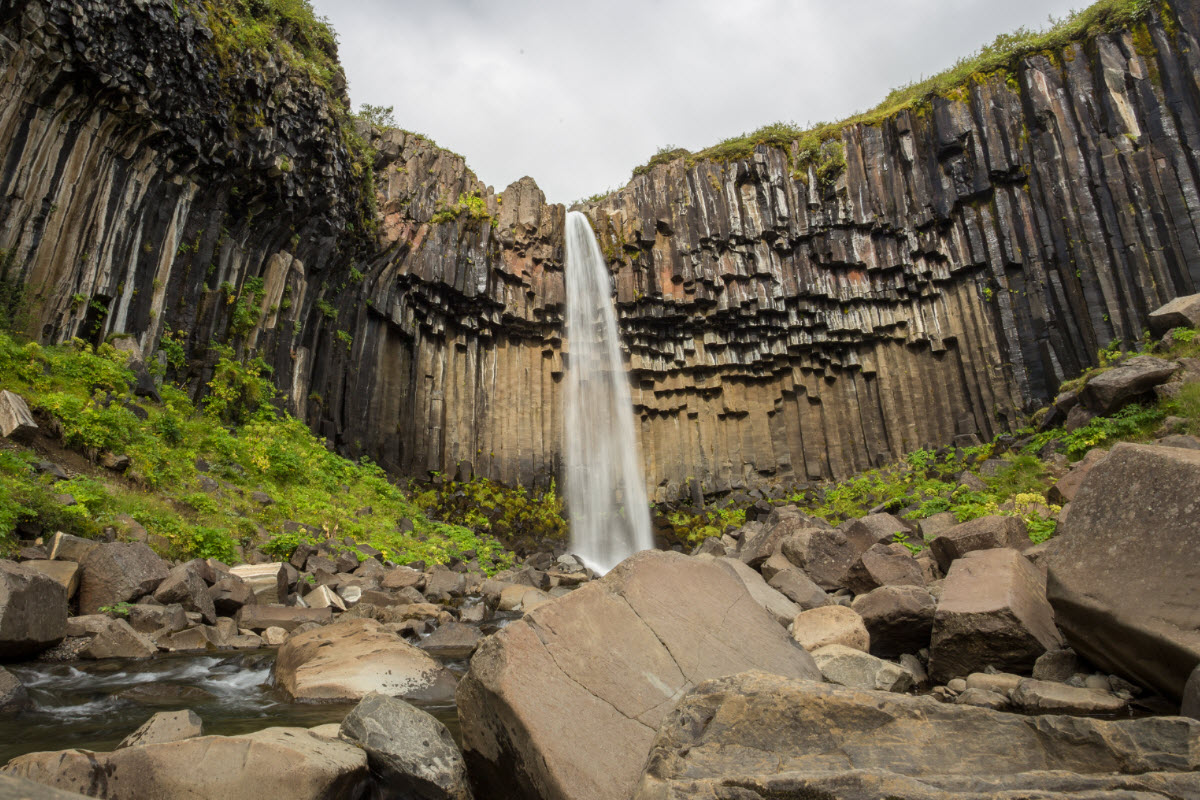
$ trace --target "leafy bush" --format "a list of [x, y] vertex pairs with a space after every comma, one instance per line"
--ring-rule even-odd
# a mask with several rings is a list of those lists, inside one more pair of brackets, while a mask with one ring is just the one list
[[524, 487], [511, 488], [477, 476], [468, 482], [447, 482], [442, 487], [422, 492], [416, 498], [417, 505], [436, 519], [491, 535], [518, 552], [531, 552], [561, 541], [567, 537], [568, 527], [562, 515], [563, 505], [554, 483], [544, 492], [530, 492]]
[[721, 536], [728, 527], [738, 528], [745, 524], [746, 510], [728, 506], [704, 510], [680, 509], [667, 514], [667, 520], [671, 526], [676, 538], [682, 543], [696, 545], [708, 538]]
[[1080, 458], [1093, 448], [1106, 446], [1116, 441], [1148, 438], [1153, 431], [1161, 422], [1165, 415], [1160, 409], [1131, 404], [1107, 417], [1096, 417], [1087, 424], [1071, 432], [1065, 433], [1061, 437], [1067, 447], [1067, 454], [1073, 458]]

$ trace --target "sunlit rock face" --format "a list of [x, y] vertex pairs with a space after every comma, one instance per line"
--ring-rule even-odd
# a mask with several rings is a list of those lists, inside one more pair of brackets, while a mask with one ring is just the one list
[[[603, 201], [585, 205], [612, 271], [649, 498], [674, 498], [692, 478], [710, 491], [844, 476], [917, 447], [1007, 430], [1112, 340], [1140, 338], [1150, 309], [1200, 288], [1198, 48], [1200, 15], [1194, 2], [1176, 2], [1173, 19], [1025, 59], [1014, 73], [989, 75], [927, 106], [840, 133], [846, 168], [819, 176], [790, 153], [764, 146], [743, 160], [658, 165]], [[527, 177], [498, 193], [481, 183], [460, 158], [413, 134], [372, 132], [378, 227], [356, 225], [360, 186], [324, 96], [281, 63], [242, 82], [260, 116], [236, 137], [214, 116], [227, 107], [205, 65], [206, 20], [184, 8], [179, 24], [167, 0], [78, 4], [92, 24], [61, 0], [0, 5], [0, 136], [6, 157], [0, 177], [0, 237], [9, 279], [28, 284], [34, 303], [28, 328], [47, 342], [88, 334], [132, 333], [151, 352], [167, 330], [187, 330], [186, 349], [207, 359], [181, 378], [203, 385], [214, 337], [265, 357], [292, 409], [347, 455], [368, 455], [389, 469], [410, 474], [472, 472], [512, 482], [544, 485], [561, 473], [564, 215]], [[221, 285], [240, 291], [254, 277], [264, 281], [249, 331]], [[97, 320], [92, 299], [110, 310]]]

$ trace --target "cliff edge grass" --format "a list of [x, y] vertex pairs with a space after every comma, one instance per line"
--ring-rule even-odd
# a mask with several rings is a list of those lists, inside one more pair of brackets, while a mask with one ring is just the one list
[[[1133, 30], [1135, 46], [1142, 55], [1153, 55], [1153, 45], [1145, 24], [1156, 10], [1169, 30], [1173, 25], [1173, 13], [1167, 0], [1101, 0], [1083, 10], [1071, 12], [1042, 30], [1021, 29], [997, 36], [992, 43], [957, 61], [952, 67], [934, 76], [893, 89], [878, 106], [845, 119], [804, 128], [791, 122], [776, 122], [693, 153], [673, 145], [663, 146], [647, 163], [634, 168], [633, 178], [647, 173], [656, 166], [683, 159], [689, 167], [703, 161], [720, 162], [749, 158], [759, 145], [787, 150], [794, 168], [815, 166], [817, 180], [828, 187], [846, 166], [838, 139], [846, 128], [858, 125], [874, 126], [907, 110], [928, 110], [935, 98], [964, 100], [971, 85], [1002, 76], [1012, 89], [1020, 89], [1017, 76], [1022, 59], [1041, 53], [1056, 61], [1063, 49], [1075, 43], [1088, 41], [1099, 35], [1122, 30]], [[597, 202], [612, 192], [588, 198], [585, 202]], [[805, 171], [794, 172], [796, 179], [806, 180]]]

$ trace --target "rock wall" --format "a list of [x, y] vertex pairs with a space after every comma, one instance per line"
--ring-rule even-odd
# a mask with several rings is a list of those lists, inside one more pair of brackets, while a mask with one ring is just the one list
[[[674, 498], [691, 479], [714, 491], [843, 476], [923, 445], [1009, 430], [1111, 341], [1139, 339], [1150, 309], [1200, 287], [1200, 49], [1200, 4], [1190, 0], [1156, 13], [1150, 24], [1026, 58], [1015, 72], [976, 76], [967, 87], [873, 126], [847, 126], [840, 139], [847, 166], [833, 180], [799, 164], [798, 152], [760, 145], [750, 158], [725, 162], [679, 160], [655, 167], [586, 209], [610, 259], [632, 374], [648, 486], [654, 499]], [[497, 194], [454, 156], [414, 133], [371, 131], [378, 216], [374, 243], [363, 245], [361, 182], [327, 96], [281, 63], [239, 71], [246, 94], [231, 100], [253, 124], [232, 139], [214, 113], [230, 107], [229, 81], [212, 81], [205, 13], [158, 0], [68, 4], [55, 0], [0, 0], [0, 141], [5, 142], [0, 233], [8, 280], [18, 277], [35, 300], [31, 330], [48, 342], [87, 333], [132, 333], [150, 352], [166, 330], [184, 329], [195, 366], [185, 377], [202, 387], [214, 339], [267, 358], [294, 411], [348, 455], [368, 455], [398, 473], [473, 472], [508, 481], [545, 484], [558, 470], [561, 415], [563, 216], [527, 177]], [[252, 330], [234, 324], [237, 297], [252, 277], [264, 281]]]

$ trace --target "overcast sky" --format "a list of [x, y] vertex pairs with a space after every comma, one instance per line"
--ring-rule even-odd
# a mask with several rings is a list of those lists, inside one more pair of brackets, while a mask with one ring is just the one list
[[631, 170], [667, 143], [695, 150], [777, 120], [803, 123], [840, 119], [875, 105], [893, 87], [938, 72], [996, 36], [1021, 26], [1042, 27], [1050, 14], [1061, 15], [1087, 0], [618, 0], [601, 2], [500, 0], [313, 0], [313, 6], [336, 28], [353, 104], [393, 105], [398, 126], [425, 134], [462, 156], [481, 179], [499, 190], [526, 174], [534, 177], [552, 202], [567, 202], [626, 184]]

